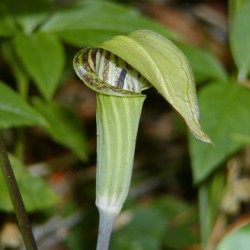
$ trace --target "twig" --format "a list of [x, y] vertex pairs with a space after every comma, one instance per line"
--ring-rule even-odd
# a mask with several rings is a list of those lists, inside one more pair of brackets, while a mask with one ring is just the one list
[[9, 160], [1, 134], [0, 135], [0, 166], [2, 169], [3, 173], [6, 183], [14, 209], [18, 223], [20, 231], [23, 237], [24, 242], [27, 250], [37, 250], [36, 242], [35, 241], [31, 228], [28, 216], [25, 210], [24, 204], [17, 184], [11, 165]]

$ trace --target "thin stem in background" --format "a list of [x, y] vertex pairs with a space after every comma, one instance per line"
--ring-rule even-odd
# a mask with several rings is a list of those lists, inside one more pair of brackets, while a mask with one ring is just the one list
[[25, 210], [24, 204], [17, 184], [11, 165], [5, 147], [1, 134], [0, 135], [0, 166], [2, 169], [3, 173], [6, 183], [12, 202], [17, 219], [20, 231], [23, 237], [24, 242], [27, 250], [37, 250], [36, 242], [35, 241], [31, 228], [28, 216]]

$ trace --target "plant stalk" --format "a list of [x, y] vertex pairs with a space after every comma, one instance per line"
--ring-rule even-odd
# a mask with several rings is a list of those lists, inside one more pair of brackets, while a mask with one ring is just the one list
[[111, 235], [114, 222], [117, 216], [117, 213], [106, 213], [100, 209], [99, 210], [99, 229], [97, 245], [97, 250], [108, 250], [109, 246], [110, 237]]
[[37, 250], [36, 242], [35, 241], [31, 228], [28, 216], [25, 210], [24, 204], [15, 178], [14, 173], [12, 169], [4, 143], [4, 142], [2, 137], [0, 133], [0, 166], [2, 169], [5, 180], [12, 202], [19, 227], [21, 233], [27, 250]]

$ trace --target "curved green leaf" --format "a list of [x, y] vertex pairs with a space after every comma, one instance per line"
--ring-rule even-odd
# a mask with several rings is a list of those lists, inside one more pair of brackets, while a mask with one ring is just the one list
[[0, 83], [0, 128], [6, 128], [14, 126], [37, 125], [45, 125], [46, 123], [42, 116], [40, 115], [15, 92], [9, 87], [5, 84], [1, 82]]
[[15, 37], [14, 42], [16, 52], [20, 60], [23, 64], [25, 68], [34, 81], [40, 91], [46, 99], [50, 99], [54, 93], [59, 84], [60, 77], [61, 77], [64, 65], [64, 53], [62, 45], [56, 37], [52, 35], [41, 33], [36, 33], [28, 36], [21, 34]]
[[183, 118], [194, 135], [199, 139], [207, 142], [211, 142], [207, 135], [203, 132], [199, 124], [199, 113], [196, 95], [195, 85], [191, 68], [185, 56], [171, 41], [157, 33], [146, 30], [140, 30], [131, 33], [127, 36], [117, 36], [99, 46], [100, 47], [111, 52], [119, 57], [129, 64], [144, 76], [175, 109]]
[[[96, 92], [101, 93], [106, 95], [123, 96], [129, 97], [142, 96], [141, 91], [150, 87], [150, 85], [144, 77], [140, 75], [138, 71], [131, 67], [124, 61], [118, 57], [111, 53], [105, 50], [94, 48], [87, 48], [78, 52], [74, 58], [73, 66], [76, 72], [79, 77], [88, 87], [92, 89]], [[121, 75], [123, 77], [120, 79]]]

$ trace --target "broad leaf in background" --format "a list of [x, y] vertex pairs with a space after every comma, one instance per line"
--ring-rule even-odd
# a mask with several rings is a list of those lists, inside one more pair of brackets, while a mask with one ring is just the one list
[[243, 225], [243, 226], [235, 228], [234, 230], [229, 233], [220, 241], [215, 250], [237, 250], [235, 249], [242, 250], [249, 250], [250, 242], [250, 236], [249, 238], [250, 232], [250, 224], [248, 221], [248, 223]]
[[42, 26], [41, 31], [48, 32], [55, 32], [66, 41], [74, 45], [82, 47], [88, 45], [96, 45], [110, 38], [115, 35], [129, 33], [132, 31], [139, 29], [149, 29], [154, 30], [170, 38], [177, 38], [177, 35], [167, 30], [167, 28], [152, 20], [141, 15], [133, 8], [132, 8], [114, 3], [102, 1], [82, 1], [82, 2], [65, 7], [67, 8], [60, 9]]
[[249, 26], [250, 20], [250, 1], [247, 1], [236, 14], [232, 21], [231, 25], [230, 36], [230, 45], [231, 49], [234, 59], [239, 71], [238, 74], [238, 80], [242, 81], [246, 80], [248, 75], [250, 72], [250, 32]]
[[250, 134], [250, 128], [249, 124], [250, 116], [249, 108], [250, 104], [250, 91], [247, 89], [239, 86], [235, 83], [230, 82], [226, 83], [220, 82], [216, 82], [210, 84], [202, 89], [199, 93], [199, 103], [202, 116], [201, 119], [201, 123], [204, 128], [211, 137], [214, 144], [214, 146], [208, 145], [195, 140], [190, 137], [190, 150], [194, 182], [200, 182], [206, 178], [211, 173], [231, 154], [241, 147], [241, 143], [233, 139], [233, 134]]
[[13, 73], [13, 75], [16, 81], [17, 89], [18, 92], [25, 100], [28, 94], [29, 78], [29, 77], [19, 61], [18, 60], [13, 48], [13, 44], [8, 41], [2, 43], [1, 53], [6, 62], [9, 66]]
[[165, 224], [164, 216], [154, 209], [149, 207], [142, 207], [140, 208], [136, 208], [131, 211], [131, 221], [127, 225], [123, 227], [119, 230], [115, 231], [111, 239], [110, 248], [111, 250], [115, 250], [117, 249], [122, 250], [141, 249], [146, 250], [159, 249], [161, 245], [162, 238], [164, 237], [165, 232], [165, 228], [166, 222]]
[[196, 82], [199, 82], [211, 80], [223, 80], [227, 79], [227, 75], [222, 65], [218, 60], [211, 52], [201, 49], [189, 45], [183, 44], [178, 44], [178, 46], [183, 52], [186, 55], [190, 62], [192, 69], [193, 70]]
[[46, 103], [38, 98], [34, 98], [33, 101], [35, 107], [38, 112], [44, 117], [48, 124], [46, 128], [51, 137], [57, 142], [72, 150], [81, 160], [85, 161], [87, 158], [87, 152], [85, 138], [84, 133], [84, 129], [79, 119], [69, 110], [58, 103]]
[[0, 83], [0, 128], [6, 128], [14, 126], [37, 125], [45, 125], [46, 123], [42, 116], [38, 113], [29, 105], [13, 90], [5, 84], [1, 82]]
[[15, 20], [20, 26], [24, 32], [24, 33], [29, 34], [36, 28], [37, 28], [39, 24], [41, 24], [48, 15], [51, 9], [52, 5], [52, 0], [21, 0], [23, 1], [15, 0], [1, 0], [3, 6], [5, 6], [5, 7], [8, 12], [8, 14], [12, 16], [13, 20]]
[[[34, 212], [34, 211], [46, 209], [55, 205], [58, 199], [57, 196], [51, 188], [47, 184], [43, 179], [39, 177], [33, 176], [26, 170], [24, 165], [18, 159], [11, 155], [9, 155], [10, 159], [16, 179], [20, 189], [21, 194], [23, 198], [25, 206], [28, 212]], [[4, 178], [1, 170], [0, 172], [0, 209], [9, 212], [13, 211], [13, 207], [5, 182]]]
[[9, 13], [6, 7], [2, 1], [0, 3], [0, 36], [10, 36], [14, 34], [16, 30], [17, 26], [16, 28], [15, 22], [11, 15]]
[[53, 95], [55, 91], [58, 86], [60, 78], [61, 77], [65, 61], [63, 48], [61, 44], [56, 37], [50, 34], [39, 33], [28, 36], [21, 34], [17, 35], [14, 40], [14, 45], [18, 56], [20, 60], [23, 64], [27, 71], [34, 81], [38, 88], [42, 94], [46, 99], [50, 99]]
[[198, 236], [198, 232], [194, 232], [196, 231], [192, 229], [198, 224], [198, 216], [196, 208], [190, 204], [184, 202], [173, 196], [168, 196], [164, 195], [166, 196], [156, 199], [152, 204], [155, 211], [159, 211], [163, 217], [166, 224], [165, 225], [164, 236], [162, 240], [163, 244], [166, 249], [180, 249], [189, 248], [186, 246], [197, 244], [198, 240], [199, 242]]
[[232, 134], [232, 139], [236, 141], [242, 143], [240, 144], [250, 145], [250, 136], [249, 134], [239, 133], [236, 133]]
[[[159, 197], [152, 202], [146, 205], [141, 205], [131, 208], [131, 210], [126, 210], [118, 217], [117, 224], [121, 228], [116, 229], [111, 239], [111, 244], [110, 249], [128, 250], [133, 249], [141, 249], [145, 250], [160, 249], [163, 247], [167, 249], [182, 249], [190, 245], [196, 244], [198, 241], [198, 233], [192, 230], [198, 223], [198, 217], [196, 209], [190, 205], [172, 196], [165, 196], [163, 197]], [[127, 224], [121, 226], [127, 220]], [[121, 220], [121, 225], [119, 223]]]

